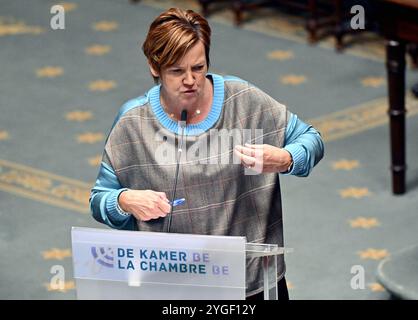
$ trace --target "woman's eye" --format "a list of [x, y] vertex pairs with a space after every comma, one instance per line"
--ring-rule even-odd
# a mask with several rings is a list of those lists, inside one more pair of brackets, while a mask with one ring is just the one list
[[183, 71], [180, 69], [173, 69], [169, 71], [172, 73], [175, 74], [179, 74]]

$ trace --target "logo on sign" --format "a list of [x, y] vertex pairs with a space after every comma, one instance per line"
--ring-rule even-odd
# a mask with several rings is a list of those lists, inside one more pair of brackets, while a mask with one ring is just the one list
[[96, 261], [101, 265], [109, 268], [113, 268], [114, 266], [114, 253], [112, 248], [96, 247], [91, 247], [91, 253], [95, 260]]

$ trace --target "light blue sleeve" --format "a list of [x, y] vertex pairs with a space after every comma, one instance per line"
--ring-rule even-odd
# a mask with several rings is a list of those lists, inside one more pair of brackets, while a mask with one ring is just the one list
[[121, 192], [127, 190], [126, 188], [122, 188], [112, 168], [104, 162], [102, 162], [96, 182], [91, 191], [90, 200], [90, 208], [94, 219], [111, 227], [117, 229], [132, 230], [136, 230], [135, 218], [131, 215], [123, 215], [117, 210], [118, 198]]
[[[122, 188], [112, 167], [103, 162], [102, 162], [96, 182], [91, 191], [90, 198], [90, 209], [94, 219], [111, 227], [118, 229], [133, 230], [137, 229], [135, 218], [131, 215], [127, 216], [120, 213], [117, 208], [118, 202], [118, 198], [121, 192], [127, 190], [126, 188]], [[142, 105], [147, 102], [147, 94], [142, 96], [129, 100], [123, 104], [119, 111], [119, 112], [112, 125], [112, 130], [121, 117], [123, 115], [133, 108]]]
[[300, 120], [296, 115], [291, 113], [288, 124], [286, 128], [285, 141], [284, 148], [292, 155], [293, 161], [293, 165], [290, 171], [283, 174], [287, 174], [304, 177], [308, 176], [315, 165], [323, 158], [324, 152], [324, 144], [320, 134], [316, 129]]

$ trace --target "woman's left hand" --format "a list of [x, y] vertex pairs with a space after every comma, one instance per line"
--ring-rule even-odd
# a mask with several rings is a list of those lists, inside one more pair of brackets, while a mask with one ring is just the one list
[[286, 172], [292, 164], [292, 159], [291, 155], [287, 150], [270, 145], [266, 144], [245, 144], [245, 146], [237, 145], [235, 146], [234, 151], [235, 155], [238, 156], [242, 163], [246, 168], [250, 168], [254, 170], [259, 173], [282, 172]]

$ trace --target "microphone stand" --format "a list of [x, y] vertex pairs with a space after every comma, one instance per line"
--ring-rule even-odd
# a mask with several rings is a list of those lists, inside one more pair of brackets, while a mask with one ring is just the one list
[[172, 219], [172, 214], [174, 206], [173, 206], [176, 194], [176, 190], [177, 186], [179, 170], [181, 156], [184, 137], [184, 133], [187, 123], [187, 110], [182, 110], [181, 115], [180, 125], [181, 131], [180, 141], [177, 154], [176, 161], [176, 166], [175, 179], [174, 186], [171, 199], [171, 209], [168, 218], [167, 232], [169, 233], [170, 231]]

